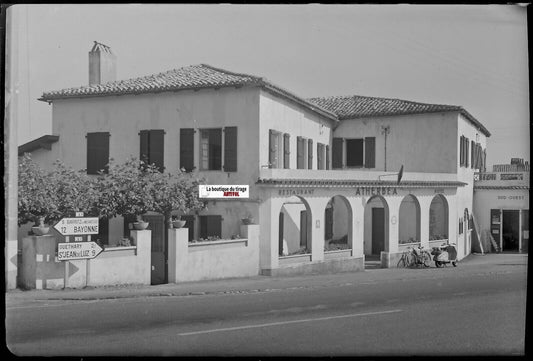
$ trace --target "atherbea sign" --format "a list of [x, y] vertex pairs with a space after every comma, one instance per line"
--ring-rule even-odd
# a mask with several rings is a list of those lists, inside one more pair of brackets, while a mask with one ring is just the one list
[[249, 185], [199, 185], [199, 197], [202, 198], [249, 198]]

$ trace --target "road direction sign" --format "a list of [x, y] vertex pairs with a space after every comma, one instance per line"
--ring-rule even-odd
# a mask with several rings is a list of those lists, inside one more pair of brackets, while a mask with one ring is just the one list
[[93, 242], [77, 242], [73, 243], [71, 242], [69, 243], [58, 243], [58, 248], [57, 255], [59, 261], [64, 261], [78, 259], [90, 259], [94, 258], [100, 254], [103, 250], [97, 243]]
[[53, 226], [61, 235], [76, 235], [99, 234], [98, 217], [85, 217], [83, 218], [62, 218], [59, 222]]

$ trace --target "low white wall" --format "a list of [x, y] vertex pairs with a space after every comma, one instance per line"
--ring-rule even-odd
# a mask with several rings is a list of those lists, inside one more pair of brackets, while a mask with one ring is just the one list
[[214, 279], [255, 276], [259, 274], [259, 225], [242, 225], [240, 234], [245, 238], [233, 240], [224, 240], [209, 242], [188, 243], [188, 229], [168, 229], [169, 240], [168, 245], [169, 254], [168, 265], [168, 273], [169, 283]]
[[[123, 247], [105, 250], [94, 259], [86, 260], [57, 261], [57, 244], [64, 241], [52, 235], [27, 237], [22, 240], [22, 263], [19, 267], [19, 286], [25, 289], [38, 289], [81, 288], [87, 286], [96, 286], [126, 284], [150, 284], [151, 256], [151, 231], [131, 231], [136, 247]], [[65, 270], [67, 270], [69, 278], [65, 279]]]
[[138, 231], [132, 230], [131, 235], [136, 246], [132, 247], [121, 247], [107, 248], [97, 257], [88, 261], [87, 276], [87, 285], [92, 286], [112, 285], [121, 284], [150, 284], [151, 280], [151, 230]]

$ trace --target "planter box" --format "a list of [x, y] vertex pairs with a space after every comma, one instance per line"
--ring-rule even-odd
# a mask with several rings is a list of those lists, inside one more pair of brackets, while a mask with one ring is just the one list
[[299, 254], [295, 255], [291, 255], [287, 256], [279, 257], [279, 264], [280, 266], [284, 265], [295, 264], [303, 263], [307, 263], [311, 262], [311, 254]]
[[248, 246], [248, 239], [236, 239], [232, 240], [222, 240], [212, 241], [194, 242], [188, 243], [188, 248], [189, 252], [193, 252], [209, 250], [215, 250], [229, 248], [244, 248]]
[[325, 260], [341, 258], [347, 258], [352, 257], [352, 249], [344, 249], [342, 250], [328, 251], [324, 252], [324, 258]]

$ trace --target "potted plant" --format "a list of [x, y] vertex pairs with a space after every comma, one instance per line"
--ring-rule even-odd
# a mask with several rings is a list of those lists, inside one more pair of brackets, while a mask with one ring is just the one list
[[186, 222], [185, 220], [181, 220], [181, 217], [179, 216], [172, 216], [172, 224], [173, 228], [181, 228], [185, 226]]
[[253, 224], [254, 220], [253, 215], [252, 217], [251, 213], [248, 213], [246, 217], [241, 219], [241, 220], [244, 225], [248, 225]]

